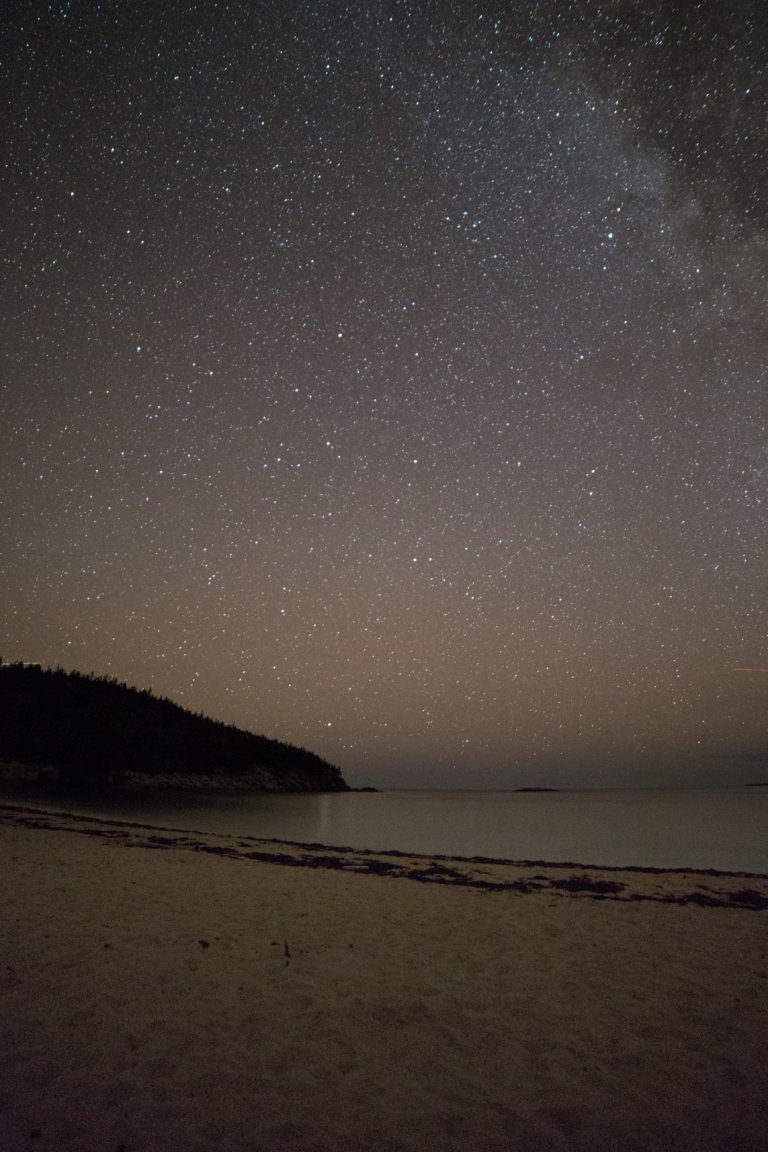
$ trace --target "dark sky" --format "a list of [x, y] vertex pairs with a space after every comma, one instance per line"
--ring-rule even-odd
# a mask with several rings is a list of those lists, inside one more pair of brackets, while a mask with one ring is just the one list
[[766, 555], [768, 6], [755, 2], [427, 3], [374, 2], [10, 3], [4, 9], [3, 316], [0, 440], [0, 654], [111, 675], [211, 715], [310, 748], [338, 764], [352, 784], [494, 787], [717, 783], [759, 778], [767, 736]]

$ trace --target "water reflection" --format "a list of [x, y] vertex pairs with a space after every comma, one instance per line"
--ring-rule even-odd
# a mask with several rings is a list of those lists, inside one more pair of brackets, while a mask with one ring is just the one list
[[166, 827], [359, 848], [464, 856], [484, 856], [516, 860], [572, 861], [587, 864], [710, 868], [768, 873], [768, 789], [561, 792], [555, 793], [392, 792], [324, 794], [250, 795], [170, 793], [86, 798], [72, 793], [51, 797], [29, 788], [9, 796], [18, 803]]

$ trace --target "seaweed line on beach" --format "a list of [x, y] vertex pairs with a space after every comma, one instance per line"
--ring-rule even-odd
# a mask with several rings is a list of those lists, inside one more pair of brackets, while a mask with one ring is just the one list
[[[750, 873], [729, 873], [698, 869], [670, 869], [584, 865], [571, 862], [511, 861], [477, 857], [422, 856], [396, 851], [386, 852], [220, 835], [157, 827], [93, 817], [0, 805], [0, 821], [39, 830], [72, 832], [120, 843], [125, 847], [158, 850], [185, 850], [279, 866], [339, 871], [414, 881], [426, 884], [467, 888], [491, 893], [512, 892], [524, 895], [537, 893], [630, 903], [648, 902], [761, 911], [768, 909], [768, 893], [752, 887], [725, 890], [697, 884], [698, 891], [674, 892], [629, 891], [627, 882], [593, 876], [589, 872], [619, 872], [640, 875], [690, 875], [766, 881], [768, 877]], [[502, 866], [511, 868], [569, 870], [571, 875], [551, 877], [540, 874], [507, 880], [488, 878], [463, 870], [460, 866]], [[216, 837], [229, 842], [211, 843], [198, 837]]]

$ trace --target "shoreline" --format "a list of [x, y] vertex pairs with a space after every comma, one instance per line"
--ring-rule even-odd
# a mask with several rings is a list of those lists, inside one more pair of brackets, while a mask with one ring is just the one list
[[[551, 890], [599, 899], [630, 900], [653, 900], [666, 903], [697, 903], [703, 906], [723, 907], [731, 905], [758, 910], [768, 910], [768, 874], [743, 871], [694, 868], [669, 868], [594, 864], [572, 861], [518, 860], [489, 857], [407, 852], [398, 849], [380, 850], [205, 831], [17, 805], [0, 798], [0, 821], [25, 827], [118, 839], [130, 836], [131, 846], [194, 851], [285, 866], [367, 873], [434, 884], [480, 888], [489, 891], [516, 891], [526, 894]], [[543, 875], [529, 876], [531, 870], [557, 872], [578, 870], [585, 875], [564, 880]], [[678, 880], [669, 890], [642, 883], [642, 877]], [[758, 880], [758, 889], [749, 889], [749, 898], [737, 898], [745, 890], [735, 887], [742, 880]], [[616, 873], [628, 876], [628, 881], [591, 879], [589, 874]], [[699, 876], [723, 880], [719, 890], [695, 882]]]
[[0, 805], [0, 913], [6, 938], [1, 984], [0, 1145], [9, 1151], [81, 1152], [84, 1147], [127, 1152], [361, 1152], [593, 1152], [600, 1147], [642, 1152], [763, 1152], [768, 1124], [768, 972], [765, 910], [744, 900], [745, 889], [768, 901], [768, 877], [681, 871], [624, 870], [371, 852], [174, 829], [4, 805]]
[[[180, 791], [192, 794], [243, 794], [247, 795], [282, 794], [316, 794], [354, 791], [348, 786], [330, 789], [308, 787], [308, 778], [294, 770], [284, 770], [278, 779], [270, 769], [255, 766], [250, 772], [211, 774], [175, 771], [152, 773], [133, 771], [125, 771], [119, 779], [91, 782], [87, 787], [89, 792], [112, 796], [160, 793]], [[56, 789], [72, 789], [72, 783], [60, 780], [60, 769], [52, 765], [27, 763], [10, 760], [0, 760], [0, 781], [6, 786], [38, 786], [55, 794]]]

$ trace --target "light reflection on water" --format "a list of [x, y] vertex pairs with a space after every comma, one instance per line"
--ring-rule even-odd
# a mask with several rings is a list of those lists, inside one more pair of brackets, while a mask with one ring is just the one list
[[493, 857], [514, 860], [547, 860], [618, 866], [687, 867], [768, 873], [768, 788], [735, 788], [718, 790], [605, 790], [540, 793], [440, 791], [399, 791], [372, 793], [253, 795], [171, 793], [127, 796], [120, 799], [73, 796], [42, 797], [30, 789], [7, 796], [15, 803], [163, 826], [310, 843], [434, 854]]

